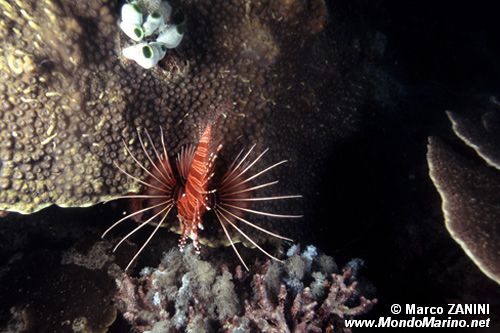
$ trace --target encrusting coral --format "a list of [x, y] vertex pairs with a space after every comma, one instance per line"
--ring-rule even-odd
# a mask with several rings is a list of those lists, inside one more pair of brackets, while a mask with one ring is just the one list
[[427, 158], [430, 176], [442, 199], [442, 208], [445, 220], [445, 225], [453, 239], [462, 247], [465, 252], [481, 270], [486, 275], [500, 284], [500, 261], [498, 260], [500, 251], [500, 203], [499, 196], [500, 190], [499, 157], [498, 130], [500, 126], [500, 110], [497, 100], [492, 98], [485, 109], [471, 113], [460, 114], [455, 112], [447, 112], [452, 125], [454, 133], [470, 148], [476, 153], [469, 156], [459, 153], [450, 145], [438, 138], [434, 137], [429, 138]]
[[448, 144], [437, 138], [430, 138], [428, 148], [428, 161], [432, 180], [443, 200], [442, 208], [444, 213], [446, 226], [453, 239], [458, 242], [465, 252], [487, 276], [500, 283], [500, 265], [498, 261], [499, 246], [498, 242], [500, 235], [499, 229], [500, 209], [499, 197], [500, 189], [500, 176], [491, 169], [473, 159], [469, 160], [455, 151]]
[[314, 247], [309, 246], [302, 253], [297, 245], [288, 250], [288, 257], [283, 263], [275, 262], [255, 263], [250, 272], [244, 272], [239, 265], [232, 274], [226, 266], [202, 260], [192, 253], [192, 246], [182, 253], [176, 248], [166, 254], [158, 268], [144, 268], [137, 279], [123, 273], [117, 279], [118, 291], [116, 295], [117, 306], [125, 318], [137, 332], [160, 332], [267, 332], [271, 333], [300, 332], [350, 332], [343, 324], [343, 319], [360, 315], [369, 311], [377, 301], [360, 296], [357, 281], [361, 260], [352, 260], [340, 273], [332, 258], [323, 254], [319, 255]]
[[[346, 137], [356, 129], [364, 83], [363, 64], [367, 55], [363, 47], [364, 41], [339, 22], [343, 19], [330, 12], [323, 0], [265, 1], [176, 1], [172, 7], [183, 12], [186, 19], [184, 38], [176, 50], [168, 53], [153, 69], [145, 69], [120, 54], [129, 37], [119, 29], [120, 2], [108, 0], [73, 1], [65, 0], [0, 0], [0, 210], [30, 213], [51, 205], [85, 207], [130, 192], [140, 192], [139, 185], [125, 177], [115, 166], [115, 162], [137, 177], [144, 178], [145, 172], [131, 161], [122, 147], [124, 139], [134, 154], [149, 167], [136, 136], [136, 128], [149, 129], [154, 142], [159, 142], [161, 124], [166, 134], [168, 148], [174, 156], [185, 143], [194, 142], [211, 109], [222, 101], [228, 100], [234, 103], [234, 111], [223, 115], [218, 132], [226, 143], [240, 142], [236, 147], [228, 147], [221, 161], [235, 156], [233, 151], [255, 143], [261, 152], [266, 145], [295, 163], [294, 172], [301, 172], [304, 184], [310, 185], [318, 160], [329, 151], [325, 146]], [[329, 19], [338, 25], [326, 34]], [[311, 151], [317, 142], [321, 149]]]
[[448, 111], [447, 114], [453, 128], [454, 133], [468, 146], [472, 148], [488, 165], [500, 170], [500, 150], [498, 144], [500, 141], [500, 103], [494, 96], [489, 100], [489, 105], [483, 110], [469, 114], [461, 114], [456, 112]]

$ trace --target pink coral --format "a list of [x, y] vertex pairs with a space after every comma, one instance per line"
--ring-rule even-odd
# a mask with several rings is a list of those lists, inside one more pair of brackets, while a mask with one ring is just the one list
[[[346, 267], [341, 274], [331, 274], [332, 282], [325, 282], [325, 287], [329, 290], [328, 295], [322, 302], [315, 300], [310, 288], [306, 287], [295, 296], [291, 305], [287, 306], [289, 294], [285, 285], [281, 284], [277, 302], [273, 302], [265, 286], [264, 276], [257, 274], [253, 275], [254, 299], [250, 301], [245, 300], [245, 314], [241, 317], [235, 317], [224, 325], [225, 332], [235, 332], [239, 329], [248, 328], [255, 326], [259, 332], [272, 333], [296, 333], [333, 331], [347, 333], [351, 330], [344, 327], [342, 318], [357, 316], [368, 312], [377, 303], [377, 299], [369, 300], [362, 296], [357, 297], [357, 281], [352, 281], [352, 267]], [[356, 297], [358, 305], [349, 306], [349, 302], [354, 302]]]
[[190, 245], [183, 254], [176, 248], [167, 254], [158, 268], [145, 268], [139, 278], [132, 278], [125, 273], [117, 278], [118, 290], [116, 297], [117, 304], [124, 317], [135, 330], [143, 332], [224, 332], [228, 333], [255, 332], [277, 333], [334, 332], [347, 333], [351, 331], [344, 327], [344, 319], [354, 317], [368, 312], [377, 301], [368, 299], [360, 295], [357, 278], [362, 261], [358, 259], [353, 260], [339, 273], [332, 258], [317, 254], [316, 248], [310, 247], [301, 253], [298, 247], [289, 252], [289, 258], [282, 262], [267, 262], [254, 264], [248, 272], [237, 266], [233, 275], [223, 263], [201, 260], [190, 252], [195, 250]]

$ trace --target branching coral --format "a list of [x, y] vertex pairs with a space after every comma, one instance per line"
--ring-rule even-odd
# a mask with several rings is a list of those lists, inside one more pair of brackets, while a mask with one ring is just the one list
[[323, 332], [328, 329], [333, 331], [350, 332], [343, 325], [342, 319], [346, 317], [353, 317], [367, 313], [376, 304], [376, 300], [369, 300], [363, 297], [359, 297], [359, 304], [355, 306], [348, 306], [349, 302], [356, 297], [356, 290], [357, 284], [354, 282], [350, 283], [350, 270], [345, 270], [343, 274], [331, 274], [331, 282], [325, 281], [322, 287], [328, 291], [328, 295], [321, 303], [317, 301], [320, 297], [315, 296], [308, 287], [298, 292], [293, 300], [291, 307], [286, 307], [288, 295], [286, 287], [282, 284], [279, 291], [277, 304], [271, 300], [266, 289], [263, 275], [255, 274], [253, 278], [253, 284], [255, 291], [255, 299], [251, 301], [245, 301], [245, 309], [244, 316], [233, 318], [231, 322], [224, 324], [224, 331], [234, 333], [241, 329], [250, 330], [252, 324], [256, 326], [259, 332], [279, 333], [292, 332], [296, 333], [303, 332]]
[[[296, 333], [303, 332], [323, 332], [327, 330], [339, 332], [351, 332], [348, 328], [344, 327], [342, 318], [352, 317], [367, 313], [377, 301], [376, 299], [370, 300], [358, 295], [357, 283], [353, 278], [353, 267], [348, 264], [343, 270], [342, 274], [331, 274], [331, 279], [325, 280], [321, 272], [315, 272], [310, 275], [316, 278], [312, 285], [296, 291], [281, 284], [277, 297], [277, 301], [273, 301], [270, 291], [267, 286], [265, 276], [258, 274], [254, 274], [252, 284], [255, 292], [254, 299], [245, 301], [245, 309], [243, 317], [236, 317], [225, 323], [224, 328], [226, 332], [236, 333], [240, 330], [249, 331], [255, 326], [259, 332], [280, 333], [292, 332]], [[293, 274], [292, 269], [295, 269], [300, 255], [296, 254], [289, 259], [285, 268], [289, 275]], [[322, 293], [314, 292], [310, 288], [322, 289]], [[321, 296], [327, 292], [327, 297]], [[305, 269], [304, 274], [310, 271]]]
[[233, 316], [239, 311], [235, 301], [234, 286], [230, 275], [227, 271], [217, 275], [214, 266], [208, 262], [198, 259], [189, 246], [184, 255], [177, 249], [172, 250], [166, 255], [157, 269], [145, 268], [141, 273], [141, 277], [136, 279], [124, 274], [117, 281], [118, 286], [117, 303], [125, 318], [139, 331], [147, 331], [158, 332], [166, 328], [171, 331], [190, 328], [192, 332], [207, 331], [218, 318], [228, 318]]
[[[224, 265], [222, 269], [214, 268], [214, 264], [201, 260], [188, 251], [182, 255], [176, 248], [169, 252], [157, 269], [145, 268], [138, 279], [124, 274], [117, 279], [118, 291], [116, 298], [118, 306], [127, 320], [137, 331], [158, 332], [176, 332], [184, 330], [188, 332], [267, 332], [271, 333], [292, 332], [322, 332], [328, 329], [333, 329], [337, 332], [350, 332], [343, 325], [343, 318], [357, 316], [369, 311], [376, 302], [360, 296], [356, 279], [356, 267], [348, 264], [342, 273], [333, 273], [320, 264], [324, 260], [323, 255], [317, 256], [315, 248], [311, 247], [299, 254], [298, 247], [284, 263], [270, 262], [254, 265], [249, 273], [243, 272], [239, 266], [233, 275]], [[287, 286], [287, 278], [301, 276], [299, 282], [309, 287]]]

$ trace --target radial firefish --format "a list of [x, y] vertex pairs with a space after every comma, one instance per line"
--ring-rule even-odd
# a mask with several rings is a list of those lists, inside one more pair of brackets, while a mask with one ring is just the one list
[[[126, 271], [144, 249], [159, 229], [165, 222], [172, 208], [176, 206], [181, 236], [178, 247], [183, 251], [188, 238], [192, 239], [194, 247], [198, 254], [200, 250], [199, 232], [204, 229], [204, 216], [207, 211], [213, 211], [227, 239], [244, 267], [249, 270], [237, 249], [227, 227], [230, 226], [250, 243], [271, 258], [278, 261], [280, 260], [266, 251], [237, 225], [242, 224], [269, 235], [283, 240], [292, 241], [291, 239], [272, 232], [248, 220], [244, 215], [251, 214], [280, 218], [300, 218], [302, 215], [283, 215], [252, 209], [251, 202], [298, 198], [302, 195], [287, 195], [260, 197], [252, 196], [257, 191], [276, 184], [278, 181], [256, 184], [255, 179], [274, 168], [286, 162], [286, 160], [273, 164], [262, 170], [251, 173], [250, 171], [269, 149], [265, 150], [252, 160], [249, 157], [255, 148], [255, 144], [245, 153], [241, 150], [224, 174], [215, 184], [210, 184], [215, 172], [215, 162], [222, 145], [213, 143], [213, 122], [208, 122], [196, 146], [192, 145], [182, 148], [176, 159], [176, 169], [172, 168], [167, 152], [161, 128], [161, 148], [157, 149], [147, 131], [145, 132], [154, 154], [149, 154], [140, 130], [137, 131], [139, 141], [151, 166], [149, 169], [133, 154], [124, 142], [126, 151], [131, 157], [148, 175], [148, 179], [144, 180], [133, 176], [117, 164], [117, 168], [126, 175], [145, 186], [142, 194], [122, 196], [118, 199], [133, 199], [133, 212], [119, 220], [104, 232], [103, 237], [116, 226], [129, 218], [140, 219], [144, 213], [151, 213], [151, 217], [142, 222], [115, 246], [114, 251], [135, 232], [147, 225], [156, 223], [155, 229], [127, 265]], [[160, 222], [153, 222], [158, 218]]]

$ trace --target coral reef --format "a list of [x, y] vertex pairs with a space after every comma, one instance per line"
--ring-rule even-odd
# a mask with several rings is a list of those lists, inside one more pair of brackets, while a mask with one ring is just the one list
[[[234, 111], [222, 116], [218, 132], [226, 143], [240, 142], [226, 151], [229, 157], [242, 146], [257, 143], [259, 149], [269, 145], [295, 163], [294, 169], [304, 175], [303, 184], [310, 185], [319, 160], [327, 153], [329, 145], [349, 135], [356, 129], [359, 113], [357, 108], [363, 99], [364, 90], [363, 63], [371, 55], [362, 36], [358, 36], [321, 0], [217, 1], [178, 1], [174, 4], [186, 17], [185, 37], [176, 52], [169, 53], [153, 70], [146, 70], [121, 55], [122, 42], [128, 38], [117, 25], [120, 13], [119, 1], [103, 0], [78, 1], [52, 0], [5, 1], [0, 0], [0, 105], [0, 210], [30, 213], [51, 205], [84, 207], [130, 192], [139, 192], [138, 185], [121, 174], [113, 163], [121, 165], [133, 175], [144, 178], [146, 172], [130, 161], [123, 149], [123, 139], [139, 159], [149, 165], [135, 135], [137, 127], [149, 129], [154, 141], [158, 142], [161, 124], [167, 135], [166, 143], [173, 156], [186, 143], [195, 141], [210, 109], [222, 100], [234, 101]], [[328, 29], [328, 21], [335, 22], [335, 29]], [[311, 150], [317, 143], [319, 149]]]
[[469, 156], [459, 153], [452, 146], [437, 138], [433, 137], [429, 138], [428, 152], [427, 157], [431, 178], [443, 200], [442, 209], [444, 214], [446, 227], [453, 238], [481, 270], [484, 274], [500, 284], [500, 264], [498, 257], [500, 250], [500, 203], [499, 199], [500, 187], [500, 179], [498, 157], [499, 146], [498, 135], [500, 112], [496, 104], [494, 107], [472, 115], [449, 112], [448, 116], [452, 123], [454, 132], [466, 145], [472, 148], [478, 154]]
[[137, 279], [123, 273], [117, 280], [118, 291], [116, 295], [117, 306], [125, 318], [132, 326], [138, 332], [271, 332], [350, 332], [343, 324], [343, 318], [357, 316], [368, 312], [376, 302], [361, 296], [357, 281], [361, 260], [353, 260], [339, 273], [332, 258], [323, 254], [319, 255], [314, 247], [309, 246], [302, 253], [297, 245], [288, 253], [289, 257], [283, 262], [275, 262], [255, 263], [250, 272], [244, 272], [238, 265], [233, 273], [222, 263], [199, 259], [194, 253], [193, 249], [190, 245], [183, 254], [176, 248], [167, 253], [158, 268], [144, 268]]

